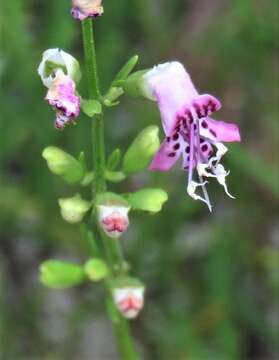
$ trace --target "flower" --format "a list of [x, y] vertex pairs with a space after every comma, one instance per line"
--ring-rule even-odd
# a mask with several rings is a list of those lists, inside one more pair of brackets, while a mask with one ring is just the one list
[[80, 98], [76, 95], [75, 86], [76, 88], [75, 82], [60, 69], [57, 69], [55, 75], [55, 77], [47, 93], [46, 98], [50, 105], [54, 107], [56, 114], [55, 127], [58, 129], [62, 129], [65, 125], [73, 123], [75, 118], [79, 115], [80, 111]]
[[80, 98], [76, 93], [76, 84], [80, 78], [79, 62], [69, 54], [59, 49], [48, 49], [43, 54], [42, 60], [38, 68], [38, 72], [44, 85], [48, 88], [46, 99], [52, 107], [53, 106], [56, 113], [55, 127], [58, 129], [63, 129], [65, 125], [73, 123], [75, 118], [80, 114]]
[[[155, 155], [150, 165], [150, 170], [168, 171], [182, 155], [182, 169], [188, 171], [188, 177], [187, 192], [193, 199], [202, 201], [206, 203], [211, 211], [212, 207], [205, 186], [207, 182], [203, 178], [215, 177], [220, 184], [224, 187], [227, 194], [231, 196], [228, 192], [225, 179], [228, 174], [219, 162], [228, 149], [222, 142], [231, 142], [240, 141], [240, 134], [237, 125], [212, 119], [210, 115], [221, 108], [221, 102], [211, 95], [207, 94], [200, 95], [197, 91], [189, 75], [181, 63], [177, 62], [169, 62], [154, 67], [154, 68], [144, 73], [142, 86], [146, 97], [157, 101], [161, 116], [163, 127], [166, 137], [157, 153]], [[201, 188], [203, 196], [196, 193], [197, 188]], [[197, 170], [197, 181], [194, 180], [194, 170]]]
[[123, 233], [127, 231], [129, 223], [128, 213], [130, 209], [129, 207], [116, 205], [115, 206], [103, 205], [98, 206], [99, 219], [99, 223], [101, 227], [108, 236], [114, 238], [119, 238]]
[[62, 50], [57, 48], [49, 49], [44, 52], [41, 61], [38, 68], [38, 73], [43, 83], [49, 89], [51, 85], [55, 78], [55, 74], [58, 69], [61, 69], [64, 73], [64, 74], [69, 76], [77, 84], [81, 77], [80, 68], [78, 61], [71, 55]]
[[95, 17], [99, 16], [103, 14], [102, 0], [73, 0], [72, 3], [72, 8], [71, 13], [74, 18], [79, 20], [83, 20], [89, 17]]
[[129, 319], [132, 319], [136, 317], [144, 306], [144, 287], [141, 283], [133, 285], [134, 284], [123, 286], [115, 287], [112, 292], [114, 302], [116, 306], [123, 316]]

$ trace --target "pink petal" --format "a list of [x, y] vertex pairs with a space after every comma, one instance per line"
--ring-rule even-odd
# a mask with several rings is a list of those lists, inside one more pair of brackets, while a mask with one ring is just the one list
[[203, 137], [222, 142], [237, 142], [241, 141], [241, 138], [238, 126], [235, 124], [231, 123], [227, 123], [223, 121], [215, 120], [211, 118], [207, 117], [206, 119], [202, 119], [200, 125], [200, 133], [202, 137]]
[[164, 141], [161, 145], [160, 149], [158, 151], [155, 155], [149, 167], [149, 170], [152, 170], [167, 171], [173, 166], [179, 157], [181, 153], [181, 150], [175, 151], [173, 151], [172, 146], [166, 141], [168, 140], [164, 140]]
[[158, 103], [159, 108], [165, 133], [167, 136], [171, 134], [177, 123], [177, 113], [186, 106], [191, 104], [191, 102], [198, 94], [189, 75], [183, 66], [183, 65], [177, 62], [171, 62], [165, 64], [159, 65], [146, 74], [146, 78], [147, 86], [150, 88]]

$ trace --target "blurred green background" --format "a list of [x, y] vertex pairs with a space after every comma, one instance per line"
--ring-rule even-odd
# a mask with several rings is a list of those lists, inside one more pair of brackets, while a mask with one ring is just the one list
[[[160, 186], [168, 192], [170, 200], [157, 216], [132, 215], [130, 230], [121, 241], [133, 272], [143, 280], [147, 288], [146, 304], [141, 316], [131, 324], [137, 345], [144, 359], [181, 360], [278, 359], [279, 230], [278, 211], [278, 152], [278, 65], [276, 55], [278, 48], [278, 6], [275, 1], [247, 0], [183, 0], [105, 0], [105, 16], [96, 20], [97, 53], [102, 89], [106, 90], [114, 74], [131, 55], [140, 54], [139, 69], [176, 58], [185, 64], [200, 91], [211, 93], [223, 100], [223, 109], [216, 117], [237, 123], [241, 127], [242, 143], [229, 145], [230, 151], [226, 156], [225, 164], [231, 171], [228, 181], [231, 192], [237, 196], [236, 200], [230, 200], [219, 186], [212, 184], [209, 190], [215, 207], [212, 215], [201, 202], [192, 201], [186, 194], [185, 174], [177, 169], [165, 174], [145, 172], [128, 180], [125, 184], [111, 186], [114, 191], [131, 191], [143, 186]], [[54, 114], [44, 100], [45, 90], [36, 71], [43, 50], [52, 47], [60, 47], [83, 61], [80, 26], [69, 14], [70, 1], [63, 0], [2, 0], [0, 18], [1, 32], [0, 77], [1, 84], [0, 163], [0, 360], [33, 359], [86, 359], [106, 360], [118, 359], [110, 325], [105, 317], [102, 287], [87, 285], [68, 290], [48, 290], [38, 282], [38, 267], [40, 262], [51, 257], [82, 262], [87, 258], [87, 249], [77, 227], [64, 222], [59, 213], [57, 198], [73, 194], [77, 190], [65, 185], [62, 180], [49, 173], [40, 153], [48, 145], [56, 145], [75, 155], [84, 149], [89, 163], [90, 139], [88, 135], [90, 121], [82, 115], [77, 125], [60, 132], [53, 129]], [[117, 146], [126, 147], [141, 129], [150, 124], [160, 124], [159, 112], [154, 104], [122, 97], [120, 106], [106, 110], [106, 132], [107, 154]], [[83, 78], [80, 91], [86, 84]]]

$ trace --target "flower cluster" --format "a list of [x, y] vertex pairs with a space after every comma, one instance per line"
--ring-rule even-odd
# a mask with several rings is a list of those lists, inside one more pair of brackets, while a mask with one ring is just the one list
[[46, 99], [53, 108], [56, 114], [55, 125], [56, 129], [63, 129], [68, 124], [74, 123], [75, 119], [79, 116], [80, 110], [80, 98], [76, 91], [76, 82], [80, 79], [79, 65], [76, 59], [62, 50], [58, 49], [49, 49], [44, 52], [38, 71], [43, 83], [48, 89]]

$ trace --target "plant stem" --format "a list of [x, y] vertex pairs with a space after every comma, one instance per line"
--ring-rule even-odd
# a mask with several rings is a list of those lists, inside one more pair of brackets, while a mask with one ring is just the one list
[[[93, 200], [95, 199], [96, 195], [106, 190], [105, 169], [105, 154], [104, 131], [104, 117], [103, 112], [92, 119], [92, 144], [94, 175], [94, 183], [92, 189]], [[97, 67], [95, 45], [94, 41], [93, 24], [92, 19], [87, 19], [82, 22], [82, 29], [86, 71], [87, 75], [88, 89], [89, 95], [91, 99], [100, 99], [100, 94]], [[123, 360], [134, 360], [139, 358], [134, 348], [133, 341], [130, 334], [129, 324], [127, 322], [116, 309], [111, 298], [109, 287], [108, 290], [108, 299], [113, 309], [113, 317], [109, 313], [113, 326], [118, 346], [119, 351]], [[115, 264], [120, 268], [122, 267], [122, 258], [115, 256], [116, 252], [116, 248], [112, 240], [101, 233], [101, 235], [106, 255], [106, 259], [110, 267], [110, 271], [111, 277], [113, 277]]]

